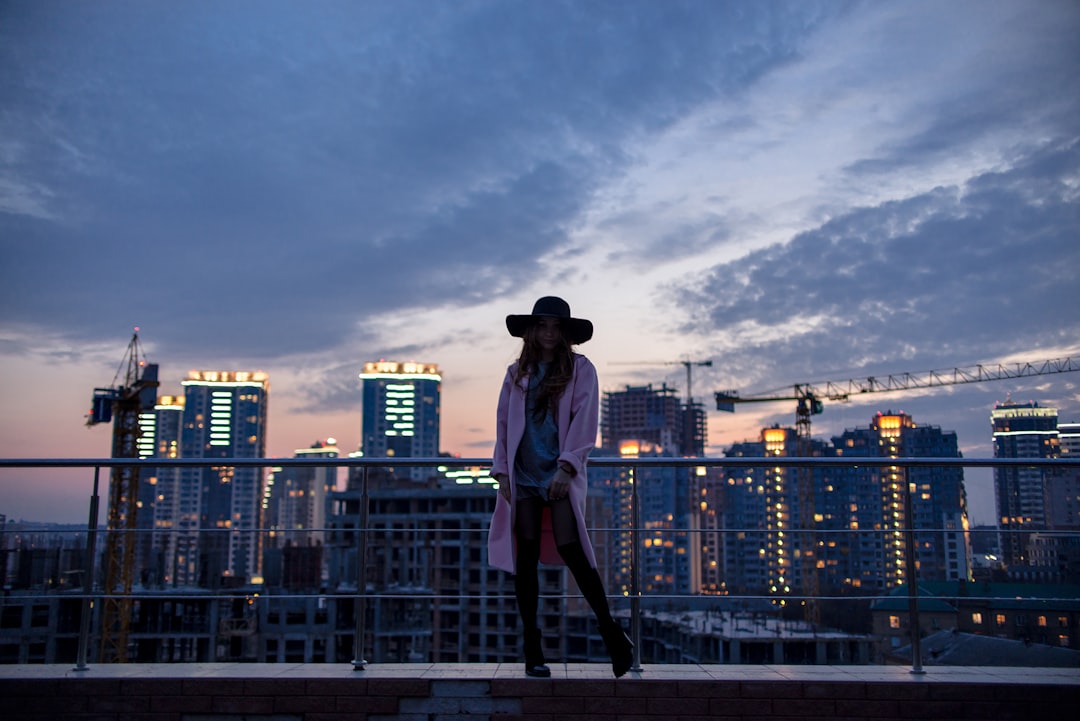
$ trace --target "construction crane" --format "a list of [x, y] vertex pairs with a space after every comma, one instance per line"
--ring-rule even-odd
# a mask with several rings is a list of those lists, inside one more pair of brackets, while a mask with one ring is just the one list
[[810, 438], [811, 417], [824, 411], [824, 400], [847, 401], [854, 395], [919, 389], [1080, 371], [1080, 359], [1068, 358], [1040, 361], [987, 364], [911, 373], [909, 372], [845, 380], [794, 384], [791, 395], [776, 396], [768, 395], [740, 397], [737, 391], [717, 391], [715, 397], [717, 410], [733, 412], [736, 404], [781, 401], [796, 401], [796, 434]]
[[[104, 600], [102, 605], [101, 662], [122, 662], [128, 661], [128, 640], [131, 617], [131, 595], [134, 573], [140, 472], [136, 466], [113, 466], [110, 479], [105, 560]], [[142, 411], [152, 409], [156, 401], [156, 390], [159, 385], [157, 364], [148, 364], [142, 354], [136, 327], [124, 358], [110, 387], [94, 389], [91, 412], [87, 417], [87, 426], [109, 422], [113, 423], [112, 458], [139, 458], [137, 443], [140, 433], [139, 416]]]
[[663, 365], [681, 365], [685, 367], [687, 380], [686, 391], [686, 412], [687, 418], [684, 426], [683, 451], [684, 455], [693, 455], [695, 434], [694, 409], [692, 391], [692, 367], [709, 367], [713, 366], [713, 361], [709, 359], [700, 361], [683, 360], [679, 361], [642, 361], [638, 362], [628, 361], [623, 361], [612, 363], [612, 365], [656, 366]]
[[[796, 401], [796, 446], [799, 457], [808, 457], [811, 452], [811, 417], [824, 411], [824, 400], [847, 401], [854, 395], [898, 391], [992, 381], [1069, 372], [1080, 370], [1080, 360], [1069, 357], [1042, 361], [988, 364], [912, 373], [889, 374], [883, 377], [872, 376], [860, 379], [793, 384], [791, 394], [740, 397], [737, 391], [717, 391], [715, 397], [717, 410], [734, 412], [736, 404], [783, 401]], [[807, 598], [806, 611], [807, 620], [820, 623], [820, 610], [813, 600], [817, 598], [820, 584], [817, 572], [815, 553], [804, 548], [800, 559]], [[798, 470], [799, 528], [806, 535], [814, 529], [815, 503], [810, 469], [803, 467]]]

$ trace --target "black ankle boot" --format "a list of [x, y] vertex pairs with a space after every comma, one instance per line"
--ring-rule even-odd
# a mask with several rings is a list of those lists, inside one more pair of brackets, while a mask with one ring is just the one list
[[540, 629], [525, 629], [524, 642], [525, 670], [527, 676], [545, 678], [550, 677], [551, 673], [546, 664], [542, 649], [541, 634]]
[[617, 621], [613, 620], [600, 626], [600, 632], [607, 650], [612, 662], [612, 669], [616, 678], [621, 677], [633, 666], [633, 654], [634, 644]]

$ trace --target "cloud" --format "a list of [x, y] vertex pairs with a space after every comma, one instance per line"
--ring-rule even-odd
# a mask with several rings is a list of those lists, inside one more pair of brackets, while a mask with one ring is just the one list
[[[889, 105], [882, 118], [903, 131], [880, 145], [874, 154], [851, 163], [852, 182], [872, 183], [884, 181], [890, 173], [919, 169], [933, 163], [956, 165], [964, 156], [998, 156], [1005, 163], [1054, 137], [1073, 137], [1077, 130], [1076, 117], [1080, 107], [1080, 77], [1073, 71], [1080, 59], [1075, 37], [1080, 28], [1080, 12], [1073, 3], [1048, 3], [1034, 8], [1025, 4], [998, 2], [978, 6], [983, 12], [971, 15], [972, 6], [959, 3], [941, 7], [940, 23], [932, 29], [905, 16], [909, 8], [894, 7], [883, 15], [897, 14], [878, 28], [895, 30], [897, 35], [880, 37], [887, 47], [905, 53], [901, 58], [887, 50], [876, 56], [899, 62], [914, 61], [922, 67], [914, 76], [906, 66], [903, 73], [872, 66], [867, 76], [875, 82], [895, 83], [919, 80], [918, 88], [907, 88], [908, 103]], [[923, 41], [921, 58], [910, 52]]]
[[717, 7], [704, 14], [696, 3], [626, 3], [616, 12], [591, 4], [477, 3], [327, 5], [317, 14], [279, 3], [170, 7], [122, 3], [58, 8], [46, 5], [9, 12], [0, 58], [8, 69], [0, 133], [10, 138], [0, 171], [0, 230], [5, 238], [4, 319], [64, 330], [73, 339], [97, 339], [136, 323], [156, 329], [169, 352], [180, 354], [194, 342], [227, 356], [275, 356], [287, 345], [331, 349], [364, 314], [453, 303], [473, 303], [513, 289], [541, 270], [541, 259], [567, 244], [566, 233], [597, 188], [632, 162], [623, 150], [626, 139], [661, 128], [704, 99], [739, 87], [793, 57], [799, 41], [823, 19], [822, 10], [797, 4], [787, 13]]
[[1007, 171], [979, 175], [961, 188], [941, 188], [904, 200], [851, 211], [791, 240], [714, 267], [698, 280], [672, 288], [671, 304], [687, 309], [686, 332], [703, 334], [727, 350], [752, 350], [735, 363], [752, 378], [782, 377], [806, 381], [829, 368], [916, 362], [929, 368], [961, 365], [1080, 337], [1080, 323], [1050, 309], [1075, 304], [1080, 298], [1075, 278], [1080, 256], [1075, 234], [1080, 224], [1080, 204], [1075, 181], [1080, 175], [1080, 142], [1046, 148]]
[[358, 374], [362, 368], [362, 363], [354, 362], [306, 372], [297, 385], [294, 397], [299, 397], [290, 407], [288, 412], [302, 414], [329, 413], [340, 411], [355, 411], [361, 407], [362, 397]]

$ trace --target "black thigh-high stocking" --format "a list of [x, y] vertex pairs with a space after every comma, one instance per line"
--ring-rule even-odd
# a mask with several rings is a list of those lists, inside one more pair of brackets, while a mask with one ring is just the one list
[[544, 500], [538, 498], [525, 498], [516, 502], [515, 536], [517, 545], [516, 572], [514, 576], [515, 594], [523, 626], [526, 631], [537, 628], [538, 601], [539, 591], [538, 568]]
[[578, 532], [576, 519], [569, 499], [561, 499], [551, 503], [552, 525], [558, 552], [571, 572], [580, 590], [592, 609], [601, 627], [609, 625], [612, 620], [609, 606], [602, 581], [596, 569], [592, 567], [584, 551]]

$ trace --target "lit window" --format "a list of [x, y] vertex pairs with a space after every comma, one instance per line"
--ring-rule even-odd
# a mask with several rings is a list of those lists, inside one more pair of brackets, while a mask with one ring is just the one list
[[973, 612], [971, 618], [973, 625], [982, 625], [983, 621], [981, 612]]
[[889, 615], [889, 627], [893, 629], [899, 629], [901, 626], [900, 617], [895, 615]]

